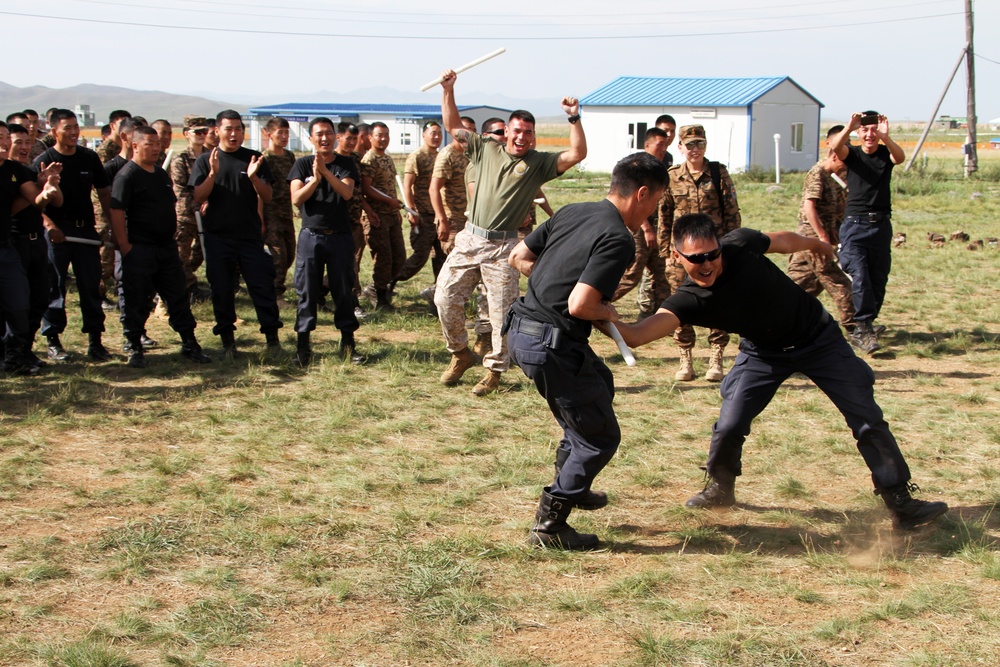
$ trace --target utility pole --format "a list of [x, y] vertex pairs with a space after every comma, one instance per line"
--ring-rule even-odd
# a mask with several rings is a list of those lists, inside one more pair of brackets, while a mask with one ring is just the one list
[[977, 141], [976, 127], [977, 123], [975, 95], [974, 56], [973, 34], [974, 28], [972, 4], [972, 0], [965, 0], [966, 33], [967, 49], [966, 55], [967, 83], [967, 117], [968, 137], [965, 149], [965, 177], [967, 178], [974, 172], [978, 170]]

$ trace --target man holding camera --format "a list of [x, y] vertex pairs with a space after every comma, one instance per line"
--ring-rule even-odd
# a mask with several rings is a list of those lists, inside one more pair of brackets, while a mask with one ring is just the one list
[[[848, 197], [844, 220], [840, 233], [841, 247], [840, 258], [843, 268], [851, 277], [856, 326], [851, 338], [851, 343], [869, 355], [881, 348], [873, 323], [882, 306], [891, 265], [891, 175], [893, 167], [905, 159], [904, 151], [890, 138], [888, 119], [874, 111], [853, 114], [849, 123], [832, 141], [831, 148], [848, 168]], [[848, 145], [849, 135], [856, 130], [860, 145]]]

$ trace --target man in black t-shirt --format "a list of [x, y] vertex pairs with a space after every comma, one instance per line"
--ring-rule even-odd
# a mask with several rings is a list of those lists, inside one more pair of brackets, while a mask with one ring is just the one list
[[358, 133], [357, 127], [350, 123], [342, 122], [336, 131], [331, 119], [320, 117], [312, 120], [309, 127], [310, 139], [316, 155], [298, 158], [288, 174], [292, 204], [300, 208], [302, 224], [296, 247], [294, 284], [299, 297], [295, 329], [298, 335], [296, 359], [301, 366], [309, 365], [311, 359], [310, 332], [316, 328], [317, 309], [323, 294], [323, 273], [327, 273], [330, 293], [334, 306], [334, 324], [341, 333], [340, 353], [356, 364], [364, 360], [357, 354], [354, 333], [360, 327], [354, 311], [358, 304], [352, 289], [354, 284], [354, 245], [348, 201], [354, 194], [354, 186], [360, 177], [352, 157], [334, 152], [335, 137]]
[[[850, 123], [831, 141], [831, 148], [844, 163], [848, 171], [848, 197], [844, 220], [840, 232], [841, 249], [840, 260], [845, 271], [852, 278], [852, 297], [857, 325], [851, 335], [851, 343], [870, 355], [881, 347], [874, 324], [882, 306], [891, 265], [891, 241], [893, 234], [891, 222], [891, 176], [893, 167], [905, 159], [904, 152], [889, 135], [888, 118], [873, 111], [853, 114]], [[850, 134], [856, 130], [861, 144], [856, 146], [848, 144]]]
[[114, 234], [121, 255], [122, 311], [121, 317], [129, 366], [140, 368], [145, 367], [143, 336], [150, 309], [149, 295], [155, 290], [168, 307], [170, 326], [179, 333], [182, 341], [181, 354], [198, 363], [207, 363], [211, 359], [204, 354], [194, 335], [196, 323], [191, 312], [183, 269], [174, 239], [176, 228], [175, 197], [169, 175], [158, 165], [161, 149], [157, 132], [148, 126], [134, 129], [129, 145], [122, 149], [132, 156], [130, 161], [118, 171], [112, 187], [111, 218]]
[[532, 545], [570, 549], [594, 548], [598, 543], [596, 535], [578, 533], [565, 522], [572, 509], [596, 510], [608, 504], [606, 493], [590, 490], [595, 477], [613, 457], [622, 436], [612, 405], [614, 386], [612, 373], [587, 344], [594, 321], [617, 321], [618, 314], [610, 301], [627, 267], [634, 261], [635, 247], [631, 234], [654, 212], [667, 183], [667, 170], [661, 161], [648, 153], [637, 153], [622, 159], [614, 168], [610, 190], [605, 201], [565, 206], [521, 241], [510, 253], [508, 263], [529, 278], [527, 292], [511, 307], [504, 324], [511, 358], [533, 382], [564, 432], [555, 456], [556, 477], [543, 491], [529, 540]]
[[43, 317], [41, 330], [48, 340], [49, 357], [60, 362], [69, 358], [59, 339], [67, 324], [65, 304], [69, 266], [72, 265], [78, 292], [83, 323], [81, 330], [89, 336], [88, 355], [93, 361], [107, 361], [112, 357], [101, 343], [105, 317], [102, 307], [100, 243], [94, 245], [76, 242], [72, 239], [84, 239], [90, 243], [101, 241], [95, 226], [95, 211], [91, 196], [92, 189], [96, 189], [103, 216], [110, 206], [110, 184], [97, 153], [78, 144], [80, 129], [76, 115], [68, 109], [56, 109], [52, 115], [52, 130], [57, 142], [34, 161], [34, 167], [58, 161], [63, 165], [59, 184], [65, 198], [62, 206], [48, 205], [46, 213], [51, 223], [46, 222], [49, 256], [53, 278], [49, 305]]
[[281, 351], [278, 330], [281, 325], [274, 284], [274, 263], [264, 250], [263, 227], [258, 210], [258, 200], [266, 203], [271, 197], [271, 174], [261, 153], [242, 147], [245, 129], [240, 113], [227, 109], [216, 116], [220, 145], [198, 157], [192, 169], [190, 183], [194, 188], [194, 198], [197, 205], [205, 204], [203, 215], [206, 275], [211, 287], [213, 308], [216, 324], [212, 332], [221, 337], [225, 355], [231, 359], [237, 352], [234, 333], [236, 318], [235, 301], [236, 271], [242, 275], [256, 311], [261, 332], [265, 334], [269, 354], [273, 355]]
[[911, 498], [910, 471], [873, 395], [874, 375], [868, 365], [854, 354], [834, 320], [815, 297], [805, 292], [763, 255], [770, 253], [812, 252], [831, 258], [834, 249], [824, 241], [787, 232], [762, 233], [748, 229], [734, 230], [717, 241], [711, 218], [702, 214], [688, 214], [675, 221], [673, 229], [673, 255], [688, 274], [682, 286], [664, 302], [655, 315], [635, 325], [617, 325], [628, 345], [641, 345], [671, 334], [681, 323], [720, 328], [741, 335], [739, 356], [720, 387], [723, 401], [711, 441], [707, 466], [708, 482], [703, 491], [687, 501], [689, 507], [714, 507], [735, 505], [735, 478], [741, 474], [742, 447], [754, 419], [767, 406], [782, 383], [795, 372], [806, 375], [830, 398], [843, 415], [857, 440], [857, 446], [870, 470], [876, 493], [881, 495], [897, 526], [908, 529], [928, 522], [947, 511], [946, 503], [921, 501]]

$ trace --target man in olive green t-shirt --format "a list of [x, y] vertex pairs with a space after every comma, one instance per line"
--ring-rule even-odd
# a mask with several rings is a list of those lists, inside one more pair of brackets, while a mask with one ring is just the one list
[[501, 373], [509, 368], [509, 354], [501, 332], [503, 319], [519, 294], [519, 273], [506, 262], [510, 252], [518, 242], [517, 230], [523, 222], [540, 186], [567, 171], [587, 156], [586, 140], [580, 121], [578, 99], [565, 97], [561, 103], [570, 123], [570, 148], [560, 153], [537, 152], [533, 148], [535, 119], [529, 112], [521, 110], [512, 112], [507, 126], [504, 143], [489, 141], [463, 127], [454, 96], [455, 72], [447, 69], [442, 76], [442, 117], [446, 129], [455, 139], [467, 143], [466, 153], [478, 173], [466, 228], [456, 236], [454, 248], [447, 258], [437, 279], [435, 299], [447, 348], [453, 355], [450, 365], [441, 377], [442, 384], [456, 385], [477, 359], [469, 348], [463, 307], [480, 281], [485, 286], [493, 332], [492, 351], [482, 359], [488, 373], [472, 390], [481, 397], [498, 389]]

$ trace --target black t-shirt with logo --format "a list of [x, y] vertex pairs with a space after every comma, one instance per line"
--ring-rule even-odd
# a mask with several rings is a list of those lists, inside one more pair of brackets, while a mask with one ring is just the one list
[[[303, 228], [331, 230], [338, 233], [351, 233], [351, 224], [348, 200], [343, 199], [324, 177], [310, 198], [300, 206]], [[333, 160], [325, 164], [337, 179], [352, 178], [357, 182], [360, 178], [352, 157], [334, 154]], [[308, 185], [314, 178], [313, 172], [316, 155], [298, 158], [288, 174], [288, 181], [299, 180]]]
[[77, 221], [83, 221], [87, 227], [94, 227], [95, 215], [91, 194], [92, 189], [100, 189], [110, 186], [110, 181], [97, 154], [93, 151], [78, 145], [72, 155], [61, 155], [54, 147], [48, 149], [35, 159], [33, 166], [39, 170], [42, 163], [60, 162], [63, 166], [60, 176], [60, 186], [63, 196], [63, 205], [58, 207], [50, 204], [46, 209], [46, 213], [58, 227], [64, 230], [74, 228]]
[[143, 244], [164, 245], [173, 244], [176, 230], [176, 199], [169, 176], [159, 165], [155, 166], [153, 172], [148, 172], [134, 161], [129, 161], [117, 173], [112, 187], [111, 208], [125, 211], [128, 241], [133, 244]]
[[21, 185], [36, 180], [37, 174], [25, 166], [13, 160], [7, 159], [0, 166], [0, 242], [6, 245], [10, 238], [12, 232], [11, 213], [11, 207], [20, 193]]
[[[218, 149], [219, 166], [203, 218], [204, 232], [222, 235], [233, 239], [262, 239], [262, 225], [258, 210], [258, 196], [246, 171], [252, 157], [261, 157], [261, 153], [241, 147], [231, 153]], [[210, 171], [210, 159], [212, 151], [206, 151], [194, 162], [188, 184], [195, 188], [206, 180]], [[272, 175], [265, 160], [258, 165], [257, 176], [266, 183], [272, 183]]]

